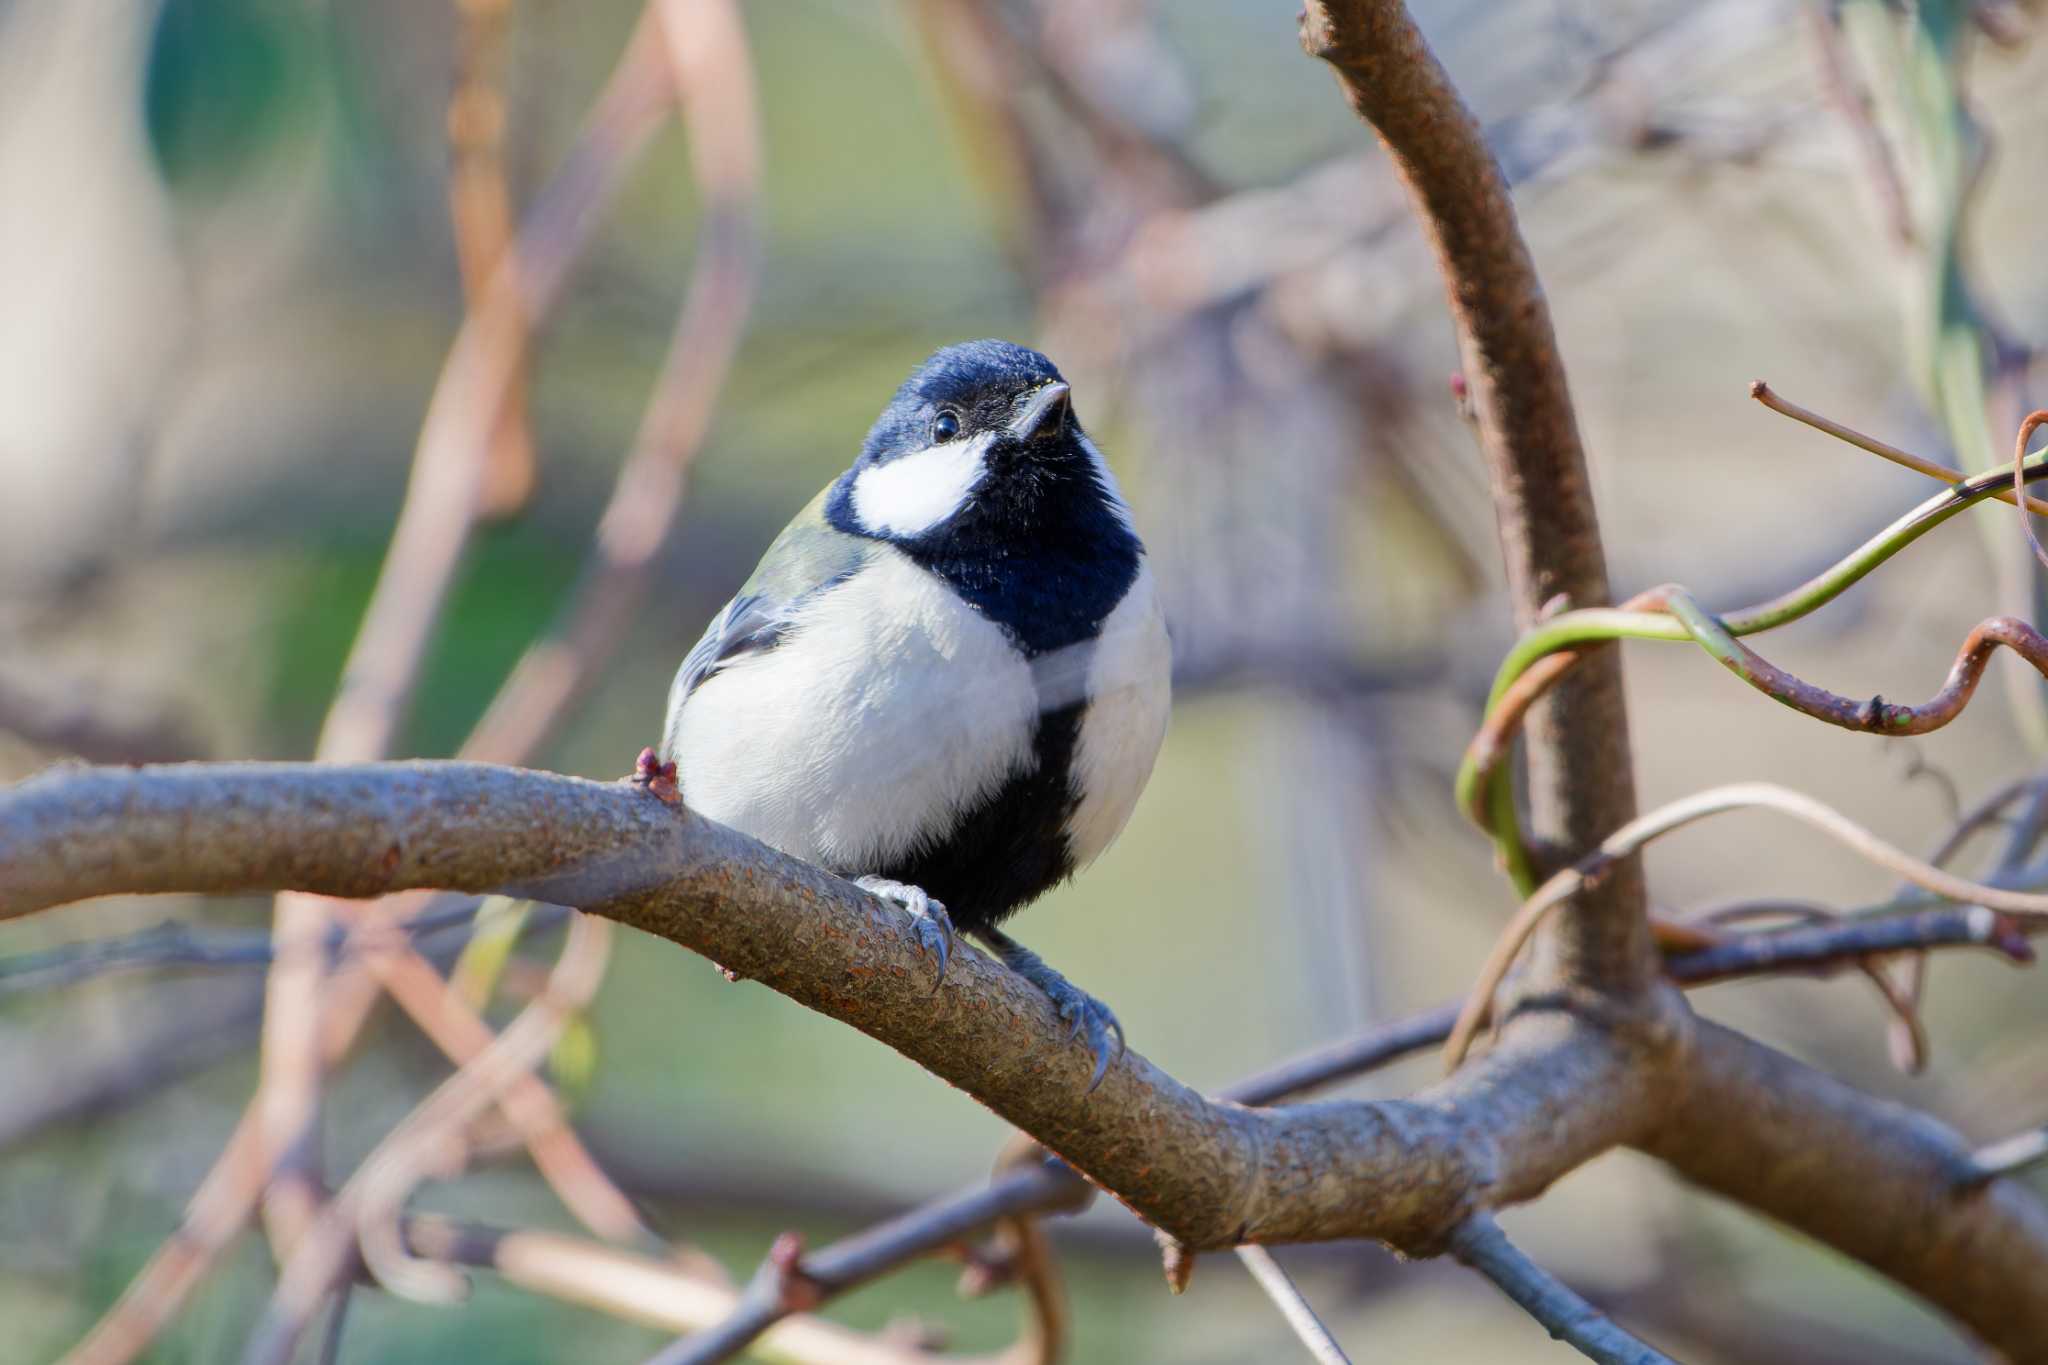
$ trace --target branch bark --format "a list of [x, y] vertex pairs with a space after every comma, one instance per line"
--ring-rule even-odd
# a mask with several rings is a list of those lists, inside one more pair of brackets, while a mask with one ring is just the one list
[[[1375, 129], [1408, 190], [1444, 276], [1493, 497], [1511, 599], [1519, 626], [1532, 625], [1560, 596], [1574, 608], [1610, 602], [1604, 555], [1575, 417], [1544, 294], [1519, 229], [1504, 178], [1445, 72], [1398, 0], [1310, 0], [1302, 18], [1305, 50], [1332, 65], [1351, 107]], [[1636, 814], [1619, 651], [1600, 648], [1547, 699], [1528, 732], [1531, 831], [1555, 866], [1573, 861]], [[1576, 900], [1554, 933], [1555, 967], [1567, 983], [1625, 996], [1642, 990], [1653, 976], [1641, 862], [1632, 858]]]
[[635, 788], [478, 764], [230, 765], [60, 770], [0, 792], [0, 919], [95, 895], [147, 892], [224, 893], [297, 888], [328, 895], [370, 896], [413, 887], [509, 892], [581, 907], [662, 935], [873, 1036], [989, 1105], [1190, 1250], [1351, 1237], [1379, 1239], [1414, 1255], [1438, 1252], [1469, 1213], [1532, 1198], [1556, 1178], [1618, 1143], [1642, 1147], [1699, 1183], [1778, 1218], [1900, 1280], [2017, 1361], [2042, 1359], [2048, 1336], [2048, 1211], [2013, 1181], [1982, 1181], [1968, 1149], [1933, 1121], [1873, 1099], [1737, 1036], [1691, 1019], [1669, 991], [1649, 1023], [1635, 1013], [1619, 1028], [1525, 1007], [1490, 1053], [1410, 1100], [1325, 1102], [1259, 1110], [1200, 1096], [1129, 1051], [1088, 1095], [1089, 1060], [1039, 993], [979, 953], [963, 948], [938, 989], [904, 914], [839, 880]]
[[227, 765], [57, 772], [0, 793], [0, 918], [94, 895], [158, 891], [213, 893], [294, 888], [357, 898], [412, 888], [501, 891], [579, 907], [661, 935], [871, 1035], [981, 1100], [1190, 1249], [1366, 1236], [1418, 1254], [1433, 1252], [1471, 1209], [1527, 1198], [1595, 1154], [1637, 1136], [1658, 1109], [1661, 1067], [1646, 1065], [1656, 1031], [1610, 1032], [1558, 1013], [1516, 1019], [1492, 1054], [1410, 1101], [1326, 1102], [1259, 1111], [1205, 1098], [1128, 1051], [1089, 1095], [1090, 1061], [1041, 994], [978, 952], [958, 951], [939, 989], [904, 915], [846, 883], [635, 788], [477, 764]]
[[1451, 1250], [1456, 1258], [1487, 1278], [1556, 1338], [1603, 1365], [1676, 1365], [1671, 1359], [1622, 1331], [1587, 1301], [1515, 1248], [1490, 1216], [1480, 1212], [1467, 1221], [1454, 1235]]
[[1703, 1021], [1697, 1024], [1687, 1080], [1641, 1147], [1695, 1183], [1767, 1215], [1872, 1267], [1950, 1313], [2013, 1362], [2048, 1360], [2048, 1207], [2015, 1181], [1997, 1180], [1972, 1188], [1980, 1174], [1969, 1148], [1952, 1130], [1923, 1114], [1867, 1095], [1735, 1033]]

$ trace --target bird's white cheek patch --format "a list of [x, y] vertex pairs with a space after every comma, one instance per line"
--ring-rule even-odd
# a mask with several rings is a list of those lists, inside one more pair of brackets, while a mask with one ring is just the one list
[[955, 441], [933, 446], [862, 471], [853, 481], [852, 506], [862, 525], [874, 533], [908, 537], [919, 535], [942, 524], [957, 513], [983, 477], [989, 436], [982, 436], [970, 441]]

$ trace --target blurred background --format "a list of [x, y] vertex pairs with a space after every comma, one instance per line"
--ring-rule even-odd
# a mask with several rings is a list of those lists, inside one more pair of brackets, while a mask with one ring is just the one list
[[[1022, 920], [1024, 939], [1119, 1011], [1132, 1045], [1190, 1084], [1212, 1089], [1287, 1053], [1459, 993], [1513, 904], [1485, 841], [1453, 811], [1448, 781], [1511, 633], [1478, 456], [1451, 394], [1456, 353], [1432, 261], [1378, 152], [1275, 2], [777, 0], [744, 8], [763, 121], [759, 295], [669, 537], [623, 643], [531, 761], [616, 778], [658, 734], [669, 674], [784, 521], [841, 468], [903, 373], [938, 344], [1001, 335], [1047, 349], [1126, 486], [1171, 602], [1180, 682], [1167, 749], [1130, 829], [1100, 865]], [[308, 756], [376, 579], [431, 391], [475, 287], [450, 220], [451, 169], [477, 119], [516, 213], [560, 165], [639, 16], [614, 0], [5, 0], [0, 3], [0, 779], [60, 761]], [[1551, 301], [1588, 445], [1618, 593], [1678, 580], [1718, 608], [1764, 599], [1815, 573], [1934, 489], [1750, 403], [1751, 379], [1899, 445], [1973, 467], [2003, 456], [2048, 330], [2038, 171], [2048, 136], [2048, 46], [2024, 6], [1902, 16], [1788, 3], [1422, 0], [1414, 9], [1499, 151]], [[657, 1226], [747, 1271], [785, 1227], [822, 1239], [986, 1174], [1004, 1125], [886, 1049], [660, 941], [622, 935], [600, 994], [548, 1064], [589, 1146]], [[230, 940], [268, 925], [268, 900], [99, 902], [0, 929], [0, 1358], [49, 1361], [79, 1337], [171, 1230], [254, 1085], [261, 964], [51, 974], [50, 951], [167, 922]], [[671, 120], [630, 170], [534, 343], [520, 411], [534, 465], [509, 437], [394, 754], [452, 754], [576, 578], [667, 346], [704, 217], [687, 138]], [[1687, 1191], [1646, 1159], [1614, 1155], [1503, 1221], [1536, 1258], [1684, 1359], [1921, 1362], [1965, 1355], [1945, 1325], [1860, 1269]], [[1787, 781], [1923, 852], [1967, 804], [2040, 764], [2011, 659], [1960, 723], [1925, 740], [1884, 742], [1819, 727], [1747, 691], [1697, 651], [1644, 643], [1626, 655], [1644, 805], [1727, 780]], [[1986, 955], [1948, 954], [1932, 966], [1923, 1072], [1893, 1066], [1882, 1005], [1859, 977], [1724, 985], [1696, 995], [1700, 1010], [1986, 1139], [2048, 1119], [2042, 983]], [[1773, 660], [1847, 694], [1926, 697], [1975, 620], [2012, 605], [2025, 550], [2008, 511], [1987, 505], [1831, 607], [1760, 646]], [[1052, 1227], [1076, 1313], [1075, 1361], [1289, 1361], [1300, 1350], [1232, 1258], [1206, 1257], [1186, 1297], [1168, 1296], [1149, 1236], [1114, 1204]], [[1575, 1359], [1465, 1272], [1350, 1245], [1282, 1251], [1314, 1303], [1362, 1359]], [[356, 1293], [341, 1360], [639, 1360], [663, 1336], [478, 1277], [461, 1310]], [[1855, 907], [1890, 894], [1880, 873], [1765, 815], [1739, 815], [1666, 841], [1649, 858], [1656, 900], [1674, 911], [1769, 894]], [[448, 1068], [388, 1004], [335, 1075], [324, 1128], [331, 1166], [346, 1171]], [[952, 1266], [930, 1262], [832, 1305], [828, 1315], [867, 1328], [914, 1316], [976, 1351], [1013, 1339], [1015, 1299], [957, 1300]], [[234, 1359], [274, 1278], [262, 1239], [246, 1235], [147, 1359]], [[508, 1226], [571, 1226], [514, 1144], [415, 1202]], [[1991, 448], [1971, 450], [1928, 356], [1960, 326], [1982, 349]], [[1977, 131], [1945, 159], [1921, 59], [1939, 21]], [[505, 1019], [557, 948], [558, 931], [522, 944], [489, 1016]], [[1400, 1094], [1435, 1074], [1424, 1057], [1349, 1088]], [[1961, 318], [1934, 295], [1954, 265], [1965, 288]]]

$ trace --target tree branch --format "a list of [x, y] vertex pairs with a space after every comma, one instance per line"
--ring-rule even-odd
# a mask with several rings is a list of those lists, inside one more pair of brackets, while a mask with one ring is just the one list
[[1471, 1208], [1525, 1198], [1596, 1153], [1634, 1136], [1656, 1111], [1659, 1069], [1642, 1065], [1648, 1044], [1550, 1013], [1518, 1019], [1487, 1058], [1410, 1101], [1324, 1103], [1261, 1111], [1206, 1099], [1128, 1051], [1089, 1095], [1090, 1063], [1041, 994], [978, 952], [959, 951], [938, 991], [904, 914], [828, 875], [632, 787], [460, 763], [223, 765], [55, 772], [0, 793], [0, 917], [94, 895], [150, 891], [221, 892], [299, 888], [326, 895], [371, 896], [417, 887], [506, 892], [579, 907], [664, 936], [873, 1036], [989, 1105], [1190, 1249], [1368, 1236], [1419, 1254], [1433, 1251]]
[[1323, 1365], [1350, 1365], [1349, 1359], [1285, 1270], [1265, 1247], [1249, 1244], [1238, 1248], [1239, 1258], [1261, 1288], [1273, 1302], [1312, 1359]]
[[632, 787], [473, 764], [351, 765], [205, 765], [139, 770], [63, 769], [0, 792], [0, 915], [17, 915], [87, 896], [151, 891], [213, 893], [300, 888], [322, 894], [373, 895], [410, 887], [516, 892], [582, 907], [662, 935], [868, 1033], [989, 1105], [1189, 1249], [1347, 1237], [1379, 1239], [1416, 1255], [1439, 1251], [1469, 1212], [1530, 1198], [1562, 1174], [1619, 1142], [1642, 1147], [1701, 1183], [1795, 1225], [1909, 1285], [2018, 1360], [2047, 1340], [2048, 1212], [2011, 1181], [1970, 1188], [1979, 1172], [1967, 1149], [1935, 1123], [1871, 1098], [1670, 1007], [1661, 1027], [1599, 1028], [1561, 1012], [1523, 1010], [1488, 1055], [1409, 1101], [1331, 1101], [1260, 1111], [1202, 1098], [1130, 1051], [1088, 1095], [1090, 1063], [1040, 994], [974, 950], [959, 951], [938, 991], [905, 915], [838, 880]]
[[[1444, 274], [1483, 454], [1488, 467], [1511, 599], [1519, 626], [1530, 626], [1561, 596], [1573, 607], [1603, 606], [1610, 600], [1605, 561], [1575, 416], [1543, 293], [1499, 169], [1479, 128], [1399, 0], [1308, 0], [1301, 29], [1306, 51], [1332, 65], [1350, 105], [1378, 133], [1410, 194]], [[1597, 650], [1545, 702], [1528, 735], [1532, 831], [1556, 860], [1569, 863], [1636, 814], [1618, 650]], [[1653, 974], [1640, 860], [1629, 859], [1604, 883], [1581, 894], [1556, 928], [1557, 966], [1567, 982], [1624, 994], [1641, 989]]]
[[38, 747], [100, 763], [157, 763], [181, 761], [206, 755], [210, 747], [197, 732], [192, 719], [160, 700], [135, 698], [109, 699], [100, 680], [88, 686], [73, 678], [59, 685], [30, 687], [0, 676], [0, 731]]
[[[518, 1288], [655, 1328], [675, 1332], [702, 1331], [730, 1314], [738, 1300], [736, 1291], [702, 1279], [669, 1262], [545, 1231], [492, 1228], [427, 1216], [405, 1218], [402, 1229], [412, 1253], [438, 1261], [492, 1270]], [[786, 1319], [771, 1329], [763, 1345], [779, 1360], [837, 1365], [916, 1365], [931, 1358], [817, 1318]]]
[[1688, 1081], [1641, 1147], [1705, 1188], [1764, 1213], [1872, 1267], [1948, 1312], [2014, 1362], [2048, 1360], [2048, 1208], [2021, 1186], [2003, 1179], [1972, 1189], [1979, 1172], [1968, 1145], [1929, 1116], [1871, 1097], [1729, 1030], [1700, 1020], [1697, 1024]]
[[1671, 1359], [1622, 1331], [1583, 1298], [1514, 1248], [1490, 1216], [1480, 1212], [1465, 1222], [1452, 1237], [1451, 1252], [1460, 1261], [1482, 1274], [1556, 1338], [1603, 1365], [1676, 1365]]
[[1665, 970], [1675, 979], [1689, 985], [1778, 972], [1804, 971], [1825, 972], [1876, 955], [1954, 946], [1982, 947], [2016, 963], [2030, 963], [2035, 956], [2028, 935], [2048, 932], [2048, 921], [2014, 919], [1981, 906], [1952, 906], [1882, 919], [1842, 919], [1771, 932], [1732, 934], [1722, 943], [1666, 959]]
[[[1053, 1160], [1028, 1160], [1008, 1166], [991, 1183], [927, 1202], [807, 1255], [784, 1247], [780, 1253], [790, 1264], [779, 1264], [774, 1250], [745, 1293], [731, 1296], [727, 1309], [711, 1322], [691, 1324], [690, 1335], [672, 1344], [654, 1358], [664, 1365], [703, 1365], [731, 1358], [798, 1312], [802, 1303], [822, 1304], [919, 1258], [972, 1237], [994, 1222], [1027, 1222], [1035, 1214], [1079, 1211], [1092, 1197], [1092, 1190], [1065, 1165]], [[801, 1295], [789, 1293], [793, 1280], [801, 1285]]]

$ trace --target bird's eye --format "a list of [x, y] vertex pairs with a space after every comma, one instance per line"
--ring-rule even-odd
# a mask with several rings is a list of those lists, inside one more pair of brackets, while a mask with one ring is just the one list
[[931, 428], [932, 436], [935, 442], [946, 442], [958, 435], [960, 428], [960, 421], [955, 413], [948, 411], [941, 411], [934, 420]]

